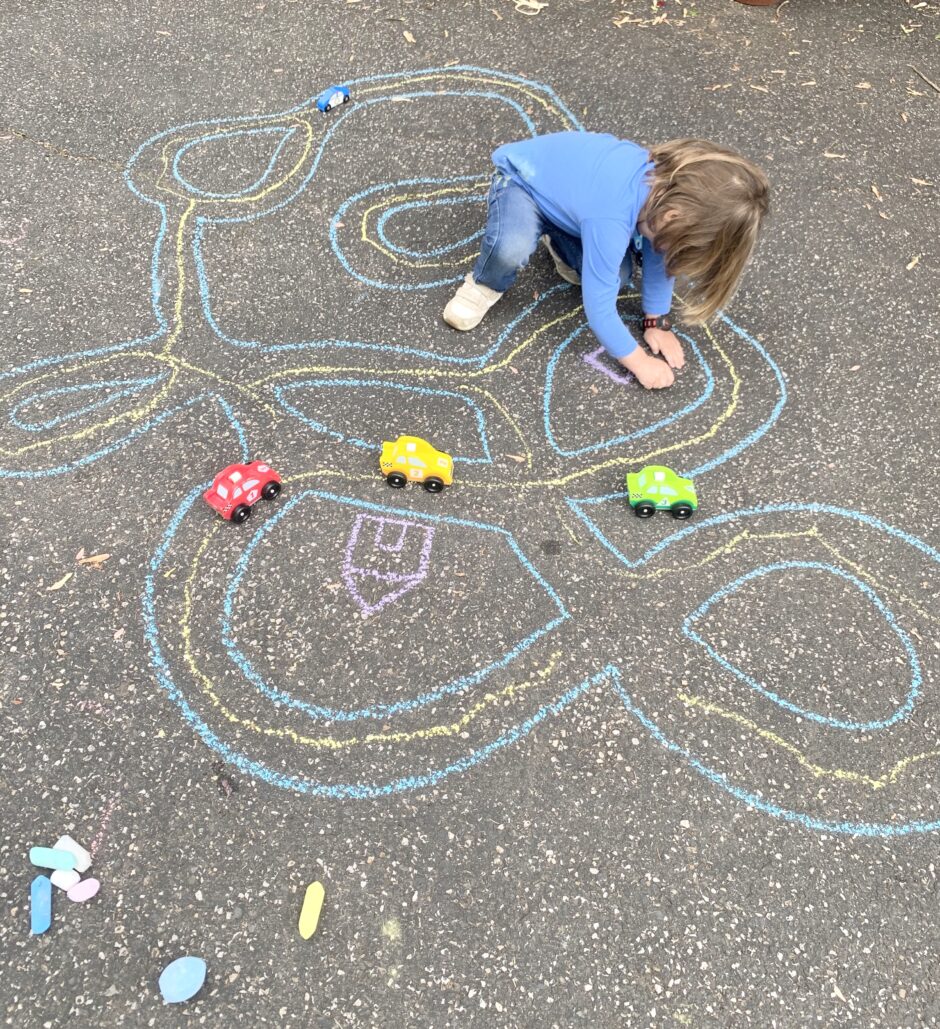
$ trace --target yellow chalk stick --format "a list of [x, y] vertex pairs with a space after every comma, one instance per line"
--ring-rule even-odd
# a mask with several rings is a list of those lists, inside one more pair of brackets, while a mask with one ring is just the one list
[[321, 882], [317, 881], [312, 883], [307, 887], [299, 919], [298, 927], [301, 937], [308, 940], [316, 930], [324, 898], [324, 888]]

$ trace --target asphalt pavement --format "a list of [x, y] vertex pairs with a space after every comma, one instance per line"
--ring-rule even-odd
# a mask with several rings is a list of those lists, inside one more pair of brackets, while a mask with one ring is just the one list
[[[940, 592], [937, 246], [940, 6], [933, 0], [785, 0], [774, 10], [719, 0], [537, 0], [90, 4], [1, 3], [0, 141], [0, 1011], [9, 1026], [693, 1027], [920, 1026], [939, 1022], [936, 846]], [[579, 290], [561, 281], [541, 250], [477, 331], [456, 334], [440, 312], [479, 248], [491, 150], [528, 134], [580, 128], [612, 132], [648, 145], [683, 135], [717, 140], [760, 162], [772, 179], [772, 215], [736, 298], [711, 327], [682, 330], [688, 364], [670, 390], [647, 394], [606, 359], [585, 324]], [[52, 845], [65, 832], [91, 851], [100, 893], [82, 904], [55, 890], [50, 930], [30, 935], [30, 847]], [[380, 443], [415, 434], [454, 456], [455, 484], [440, 493], [388, 489], [377, 467]], [[216, 517], [201, 495], [223, 466], [260, 459], [278, 471], [284, 490], [237, 526]], [[632, 516], [623, 477], [649, 463], [693, 477], [700, 505], [690, 522]], [[193, 1000], [166, 1006], [156, 985], [162, 968], [184, 954], [205, 959], [208, 978]], [[297, 930], [304, 890], [315, 880], [325, 888], [318, 929], [305, 941]], [[314, 101], [331, 84], [347, 86], [351, 100], [323, 114]], [[634, 325], [640, 301], [627, 289], [620, 311]]]

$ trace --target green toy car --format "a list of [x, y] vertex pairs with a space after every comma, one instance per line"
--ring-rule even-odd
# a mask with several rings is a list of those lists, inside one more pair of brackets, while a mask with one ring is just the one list
[[675, 519], [684, 520], [690, 518], [698, 506], [696, 493], [692, 481], [679, 475], [665, 466], [645, 466], [639, 473], [627, 473], [626, 484], [629, 495], [629, 502], [638, 518], [648, 518], [653, 516], [657, 510], [669, 510]]

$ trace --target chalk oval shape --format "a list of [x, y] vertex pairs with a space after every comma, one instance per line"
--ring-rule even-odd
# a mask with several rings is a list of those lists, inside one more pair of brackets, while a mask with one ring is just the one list
[[67, 851], [46, 847], [32, 847], [29, 852], [29, 860], [34, 866], [51, 869], [72, 870], [75, 866], [75, 856]]
[[165, 967], [158, 980], [159, 989], [166, 1003], [179, 1003], [189, 1000], [200, 990], [206, 978], [207, 966], [203, 959], [192, 956], [184, 956], [175, 960]]
[[298, 930], [303, 939], [308, 939], [315, 933], [318, 923], [324, 898], [324, 887], [319, 881], [315, 881], [307, 887], [299, 919]]
[[100, 888], [100, 881], [92, 876], [77, 883], [68, 889], [67, 894], [68, 899], [73, 902], [82, 903], [94, 897], [98, 892]]

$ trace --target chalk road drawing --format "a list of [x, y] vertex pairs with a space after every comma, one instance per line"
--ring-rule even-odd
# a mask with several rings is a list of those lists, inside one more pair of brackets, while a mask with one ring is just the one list
[[[639, 388], [608, 365], [588, 337], [579, 291], [565, 283], [549, 286], [499, 328], [455, 343], [446, 333], [392, 343], [343, 331], [345, 311], [337, 311], [331, 335], [253, 336], [226, 331], [216, 295], [232, 226], [247, 238], [262, 219], [295, 218], [290, 206], [312, 189], [328, 212], [325, 277], [343, 268], [363, 290], [390, 295], [430, 289], [444, 293], [473, 265], [490, 169], [475, 166], [447, 179], [419, 167], [351, 184], [344, 196], [318, 170], [360, 127], [395, 138], [400, 122], [380, 120], [390, 103], [408, 99], [420, 125], [421, 106], [445, 103], [483, 107], [516, 120], [520, 136], [582, 127], [550, 87], [520, 77], [469, 65], [366, 77], [348, 82], [354, 101], [327, 119], [315, 110], [314, 95], [286, 112], [190, 123], [168, 129], [140, 145], [124, 171], [129, 192], [159, 216], [150, 265], [151, 329], [136, 338], [85, 346], [0, 372], [0, 416], [8, 424], [0, 453], [0, 479], [64, 475], [117, 453], [173, 419], [195, 419], [210, 404], [228, 421], [242, 455], [277, 453], [277, 426], [286, 416], [299, 432], [324, 432], [329, 412], [313, 417], [294, 402], [303, 388], [375, 389], [380, 382], [418, 404], [462, 399], [478, 423], [485, 459], [461, 465], [460, 489], [447, 497], [464, 514], [424, 516], [367, 499], [377, 477], [368, 441], [333, 433], [328, 446], [311, 441], [312, 466], [287, 474], [287, 499], [235, 557], [197, 503], [201, 485], [182, 499], [150, 561], [141, 604], [155, 677], [196, 733], [223, 758], [264, 782], [309, 795], [367, 798], [430, 787], [493, 756], [599, 689], [617, 702], [620, 712], [701, 779], [755, 810], [811, 830], [890, 837], [940, 828], [912, 784], [940, 758], [920, 737], [910, 715], [927, 702], [933, 661], [916, 644], [940, 622], [934, 603], [909, 594], [896, 556], [914, 554], [934, 576], [940, 557], [927, 543], [869, 516], [825, 505], [775, 504], [697, 520], [638, 553], [622, 491], [613, 488], [627, 470], [658, 459], [698, 478], [734, 459], [772, 430], [787, 401], [786, 382], [767, 347], [724, 315], [685, 340], [704, 383], [696, 397], [675, 388], [676, 405], [638, 428], [632, 409]], [[473, 533], [501, 548], [530, 591], [532, 628], [476, 671], [369, 706], [330, 707], [288, 678], [274, 686], [242, 651], [232, 617], [235, 595], [256, 545], [299, 498], [346, 507], [353, 520], [342, 554], [344, 586], [360, 614], [378, 615], [429, 580], [429, 562], [442, 530]], [[741, 585], [798, 567], [817, 567], [874, 605], [908, 658], [908, 684], [899, 704], [885, 717], [834, 718], [785, 699], [696, 638], [696, 619]], [[620, 652], [639, 653], [671, 617], [676, 644], [700, 672], [695, 691], [594, 651], [593, 639], [610, 639], [609, 625], [591, 624], [526, 556], [559, 508], [557, 533], [588, 544], [581, 567], [599, 569], [593, 588], [600, 597], [614, 573], [608, 610], [636, 610]], [[618, 383], [610, 430], [574, 447], [553, 411], [565, 352]], [[265, 152], [252, 182], [238, 189], [212, 179], [214, 148], [236, 148], [242, 140]], [[408, 218], [438, 211], [460, 229], [419, 250], [395, 242]], [[827, 740], [853, 733], [857, 766], [827, 760]], [[506, 525], [474, 519], [475, 499], [497, 498]], [[208, 564], [229, 583], [223, 601], [199, 588]], [[681, 584], [651, 622], [648, 591]], [[516, 404], [521, 384], [541, 383], [541, 403]], [[632, 283], [623, 296], [627, 323], [636, 322], [639, 296]], [[408, 551], [411, 571], [390, 563], [396, 547]], [[244, 351], [251, 351], [258, 372], [245, 378]], [[165, 575], [167, 563], [186, 570], [184, 579]], [[252, 702], [238, 707], [239, 687], [251, 692]], [[774, 797], [779, 781], [791, 782], [787, 795]], [[853, 551], [859, 531], [871, 545]], [[206, 329], [217, 349], [206, 355]], [[704, 745], [720, 735], [722, 750]]]
[[[372, 615], [399, 600], [422, 583], [427, 576], [430, 565], [430, 556], [435, 530], [434, 526], [407, 520], [360, 514], [356, 518], [344, 551], [342, 577], [349, 593], [364, 615]], [[417, 558], [417, 565], [411, 573], [375, 568], [376, 555], [391, 554], [404, 556], [406, 540], [410, 535], [412, 543], [410, 553]], [[419, 548], [414, 547], [415, 536], [420, 539]], [[361, 534], [364, 538], [365, 546], [359, 547]], [[363, 557], [357, 559], [357, 547]]]
[[606, 356], [606, 352], [602, 345], [587, 354], [582, 355], [582, 361], [618, 385], [629, 385], [635, 381], [634, 376], [628, 371], [615, 369], [611, 359]]

